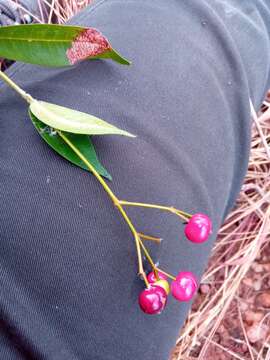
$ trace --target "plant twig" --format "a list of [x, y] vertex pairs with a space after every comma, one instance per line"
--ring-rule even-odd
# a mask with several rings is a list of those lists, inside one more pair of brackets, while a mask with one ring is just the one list
[[118, 199], [112, 191], [104, 180], [95, 169], [91, 164], [84, 156], [74, 145], [64, 134], [62, 131], [56, 130], [58, 134], [66, 143], [76, 154], [85, 164], [93, 174], [100, 183], [111, 199], [114, 205], [116, 206], [128, 225], [134, 237], [137, 252], [139, 272], [139, 275], [142, 276], [146, 284], [148, 284], [145, 273], [143, 268], [142, 259], [140, 244], [140, 238], [134, 226], [126, 213], [122, 207]]
[[152, 241], [157, 243], [160, 244], [162, 240], [163, 239], [155, 237], [147, 235], [146, 235], [142, 233], [138, 233], [139, 237], [143, 239]]
[[169, 212], [177, 215], [186, 221], [190, 218], [191, 218], [192, 215], [188, 213], [174, 208], [175, 207], [164, 206], [160, 205], [143, 203], [137, 202], [132, 202], [121, 200], [119, 201], [121, 205], [128, 206], [140, 207], [157, 209]]

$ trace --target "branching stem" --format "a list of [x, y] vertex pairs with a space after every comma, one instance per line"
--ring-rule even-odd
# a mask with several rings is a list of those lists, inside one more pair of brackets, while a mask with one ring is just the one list
[[128, 206], [141, 207], [157, 209], [173, 213], [182, 218], [183, 220], [188, 221], [189, 217], [190, 219], [192, 215], [183, 211], [176, 209], [173, 207], [164, 206], [153, 204], [142, 203], [136, 202], [132, 202], [121, 200], [120, 199], [120, 204], [124, 206]]
[[[100, 183], [108, 195], [123, 217], [130, 229], [134, 237], [138, 260], [138, 273], [143, 279], [148, 288], [149, 284], [143, 266], [141, 249], [142, 249], [154, 272], [157, 279], [159, 279], [158, 272], [159, 271], [172, 279], [176, 279], [173, 276], [156, 267], [147, 249], [141, 239], [151, 240], [160, 243], [161, 239], [151, 236], [142, 234], [137, 232], [133, 224], [122, 206], [134, 206], [158, 209], [174, 213], [186, 221], [192, 216], [187, 213], [171, 207], [156, 205], [152, 204], [138, 203], [119, 200], [115, 195], [102, 177], [87, 159], [62, 131], [55, 129], [55, 130], [62, 139], [76, 154], [84, 163]], [[8, 77], [5, 73], [0, 70], [0, 77], [24, 99], [27, 103], [31, 104], [31, 102], [35, 100], [31, 95], [27, 93]]]
[[160, 244], [162, 240], [163, 239], [155, 237], [147, 235], [146, 235], [142, 233], [138, 233], [139, 237], [142, 239], [149, 240], [157, 243]]
[[138, 234], [134, 226], [126, 213], [120, 203], [118, 199], [98, 172], [95, 169], [87, 159], [74, 145], [64, 134], [62, 131], [56, 130], [58, 134], [76, 154], [85, 164], [97, 179], [100, 183], [111, 199], [114, 205], [116, 206], [128, 225], [134, 237], [137, 253], [138, 259], [139, 275], [142, 276], [146, 284], [148, 284], [145, 273], [143, 268], [142, 259], [140, 244], [140, 239]]
[[175, 277], [169, 273], [164, 271], [165, 270], [163, 270], [159, 268], [157, 268], [158, 271], [162, 273], [168, 277], [173, 280], [176, 280], [176, 277]]

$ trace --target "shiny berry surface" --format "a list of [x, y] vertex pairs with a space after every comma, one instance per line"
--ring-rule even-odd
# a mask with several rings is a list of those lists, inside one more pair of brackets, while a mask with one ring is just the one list
[[185, 227], [185, 234], [188, 239], [192, 242], [197, 243], [201, 243], [205, 242], [208, 238], [212, 231], [212, 223], [210, 219], [207, 215], [199, 213], [198, 214], [194, 214], [190, 219], [188, 223]]
[[167, 300], [167, 296], [166, 292], [162, 287], [151, 284], [148, 288], [144, 289], [139, 295], [138, 301], [141, 309], [144, 313], [149, 314], [157, 314], [161, 313], [164, 308], [165, 308]]
[[172, 281], [171, 286], [171, 292], [175, 299], [179, 301], [190, 301], [194, 295], [198, 287], [198, 285], [195, 277], [193, 273], [189, 272], [181, 272], [177, 275], [176, 280]]
[[170, 292], [170, 286], [167, 280], [162, 280], [164, 279], [157, 281], [154, 283], [154, 285], [162, 287], [166, 292], [167, 296]]
[[[153, 270], [152, 272], [151, 272], [147, 275], [147, 279], [150, 284], [154, 283], [159, 280], [155, 277], [155, 274]], [[167, 278], [168, 277], [164, 274], [158, 271], [158, 273], [160, 280], [166, 280]]]

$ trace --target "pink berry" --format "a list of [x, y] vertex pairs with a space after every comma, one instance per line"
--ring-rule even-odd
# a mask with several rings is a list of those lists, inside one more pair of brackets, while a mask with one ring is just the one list
[[158, 314], [162, 312], [162, 311], [165, 307], [167, 300], [167, 296], [166, 292], [162, 287], [151, 284], [148, 288], [144, 289], [139, 295], [138, 301], [141, 309], [144, 313], [149, 314]]
[[[154, 271], [150, 272], [147, 276], [147, 279], [150, 284], [154, 283], [158, 280], [155, 275]], [[164, 274], [158, 271], [158, 273], [160, 280], [166, 280], [167, 278], [168, 277]]]
[[177, 275], [176, 280], [172, 281], [171, 286], [171, 291], [173, 296], [179, 301], [190, 301], [195, 293], [198, 287], [198, 285], [195, 277], [193, 273], [189, 272], [181, 272]]
[[191, 241], [195, 243], [201, 243], [207, 240], [209, 235], [212, 231], [212, 224], [210, 219], [207, 215], [199, 213], [193, 215], [190, 219], [188, 223], [185, 227], [185, 234], [187, 238]]

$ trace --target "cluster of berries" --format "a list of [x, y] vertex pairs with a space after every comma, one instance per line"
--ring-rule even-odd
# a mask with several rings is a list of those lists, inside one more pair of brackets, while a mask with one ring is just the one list
[[[148, 314], [158, 314], [162, 312], [166, 306], [168, 295], [170, 291], [175, 299], [181, 302], [190, 301], [198, 288], [197, 280], [192, 272], [181, 271], [173, 280], [170, 286], [167, 280], [168, 276], [163, 271], [153, 271], [148, 274], [147, 279], [149, 283], [148, 287], [141, 292], [138, 299], [141, 310]], [[185, 234], [188, 240], [194, 243], [202, 243], [207, 240], [212, 231], [212, 223], [208, 216], [199, 213], [192, 216], [185, 227]]]

